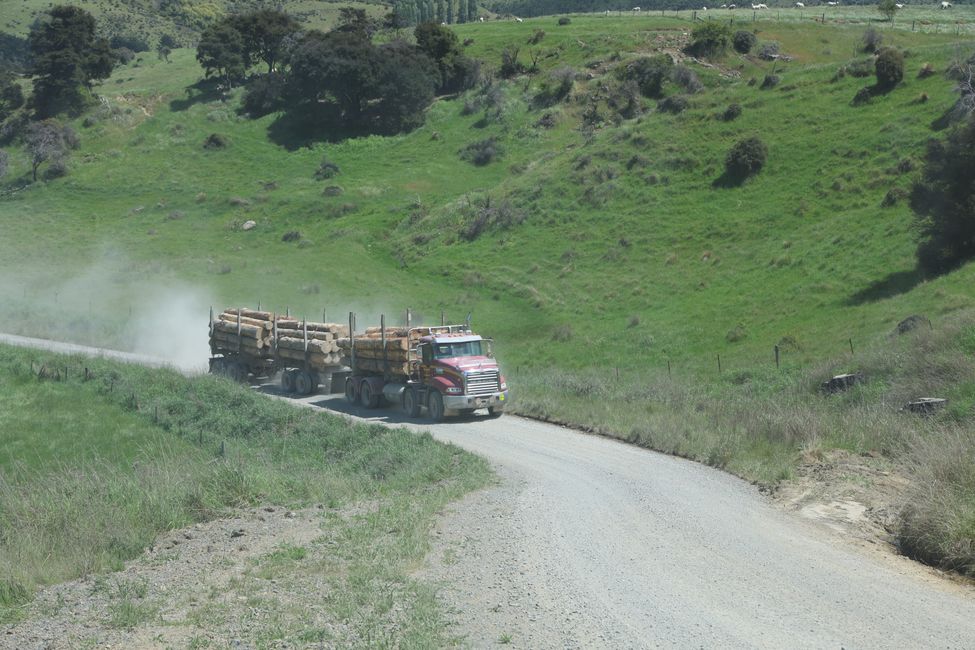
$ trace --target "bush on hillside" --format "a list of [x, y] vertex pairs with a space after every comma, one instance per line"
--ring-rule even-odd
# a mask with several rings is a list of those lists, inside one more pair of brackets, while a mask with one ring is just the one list
[[732, 38], [732, 43], [735, 50], [736, 51], [742, 54], [747, 54], [753, 49], [757, 42], [757, 38], [755, 34], [749, 31], [741, 30], [735, 32]]
[[731, 40], [730, 28], [722, 22], [714, 21], [699, 25], [692, 30], [690, 43], [685, 50], [692, 55], [710, 58], [716, 58], [724, 55]]
[[674, 65], [673, 59], [667, 54], [660, 54], [654, 56], [638, 58], [616, 69], [616, 76], [622, 81], [635, 83], [639, 89], [640, 93], [646, 97], [655, 98], [661, 96], [663, 84], [670, 75]]
[[501, 54], [501, 65], [498, 73], [504, 78], [510, 78], [527, 71], [526, 67], [518, 61], [519, 52], [519, 48], [515, 47], [508, 47], [503, 50]]
[[315, 172], [314, 176], [316, 180], [325, 180], [333, 178], [340, 173], [339, 166], [333, 162], [329, 160], [327, 156], [324, 156], [317, 169]]
[[503, 153], [503, 148], [499, 145], [494, 137], [491, 137], [486, 139], [474, 142], [469, 144], [459, 151], [459, 154], [462, 159], [478, 166], [483, 166], [488, 164], [500, 157]]
[[762, 89], [770, 89], [776, 87], [780, 82], [780, 78], [778, 75], [770, 74], [765, 76], [762, 83], [760, 87]]
[[780, 47], [777, 42], [772, 41], [770, 42], [763, 43], [759, 50], [758, 54], [761, 59], [770, 61], [779, 58]]
[[218, 150], [223, 149], [229, 146], [229, 141], [226, 136], [218, 133], [211, 133], [205, 140], [203, 146], [207, 150]]
[[551, 71], [542, 82], [540, 91], [535, 98], [535, 103], [544, 107], [551, 106], [562, 101], [568, 97], [573, 87], [576, 75], [576, 71], [571, 66], [562, 66]]
[[729, 178], [739, 182], [759, 172], [766, 163], [768, 155], [767, 146], [757, 137], [750, 137], [736, 143], [728, 153], [725, 162], [726, 173]]
[[847, 64], [844, 68], [846, 73], [853, 77], [860, 78], [868, 77], [874, 74], [875, 68], [873, 58], [864, 58], [862, 59], [856, 59]]
[[868, 53], [874, 53], [878, 51], [883, 41], [883, 36], [878, 30], [872, 27], [868, 27], [865, 31], [861, 39], [861, 51]]
[[736, 119], [740, 116], [742, 112], [742, 108], [740, 104], [736, 103], [731, 103], [726, 109], [722, 115], [722, 119], [725, 121], [732, 121]]
[[699, 79], [694, 71], [685, 65], [676, 65], [673, 69], [671, 75], [672, 80], [678, 85], [682, 87], [685, 92], [689, 94], [695, 94], [704, 90], [704, 86]]
[[112, 49], [120, 49], [125, 48], [137, 53], [148, 51], [150, 48], [147, 40], [142, 36], [130, 34], [121, 34], [110, 37], [109, 44]]
[[545, 35], [545, 31], [540, 29], [535, 29], [531, 37], [527, 40], [527, 44], [531, 45], [535, 45], [539, 43], [544, 39]]
[[879, 52], [875, 64], [875, 70], [877, 82], [877, 86], [881, 89], [886, 90], [891, 89], [903, 80], [904, 72], [904, 60], [903, 53], [899, 50], [888, 47], [884, 47]]
[[571, 23], [571, 19], [568, 17], [563, 16], [558, 19], [558, 25], [561, 26], [569, 25]]
[[665, 98], [659, 102], [658, 101], [657, 107], [659, 111], [674, 114], [678, 114], [688, 109], [689, 103], [686, 97], [679, 95], [673, 95]]

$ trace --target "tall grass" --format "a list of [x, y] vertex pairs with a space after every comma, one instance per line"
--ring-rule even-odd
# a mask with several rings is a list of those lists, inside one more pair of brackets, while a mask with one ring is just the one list
[[[975, 354], [975, 314], [968, 312], [932, 328], [925, 326], [904, 335], [894, 335], [851, 357], [825, 362], [808, 368], [779, 371], [767, 366], [739, 370], [711, 380], [669, 379], [665, 373], [617, 376], [611, 371], [569, 372], [528, 370], [516, 374], [510, 379], [518, 391], [513, 410], [532, 417], [578, 424], [600, 434], [621, 438], [642, 446], [698, 460], [766, 485], [790, 477], [801, 453], [840, 448], [859, 453], [880, 453], [913, 477], [914, 486], [898, 538], [905, 551], [925, 561], [975, 575]], [[828, 395], [819, 388], [824, 379], [843, 372], [858, 372], [865, 380], [846, 392]], [[904, 411], [907, 402], [922, 396], [947, 397], [949, 407], [929, 417]]]
[[[386, 503], [393, 519], [411, 518], [410, 525], [387, 526], [386, 552], [382, 570], [405, 580], [404, 572], [424, 555], [429, 520], [446, 501], [484, 482], [488, 474], [486, 463], [467, 453], [405, 430], [352, 424], [338, 417], [267, 399], [241, 386], [214, 377], [187, 378], [168, 370], [154, 370], [102, 360], [73, 358], [0, 346], [0, 385], [7, 409], [19, 412], [18, 420], [1, 418], [5, 447], [17, 454], [0, 456], [0, 618], [17, 618], [37, 586], [116, 568], [145, 549], [159, 532], [216, 517], [231, 507], [268, 502], [290, 506], [314, 503], [341, 506], [366, 500]], [[341, 551], [364, 570], [379, 571], [377, 559], [360, 547]], [[57, 419], [58, 410], [82, 407], [77, 425]], [[363, 585], [356, 596], [367, 601], [379, 595]], [[86, 444], [74, 445], [74, 436], [80, 436]]]

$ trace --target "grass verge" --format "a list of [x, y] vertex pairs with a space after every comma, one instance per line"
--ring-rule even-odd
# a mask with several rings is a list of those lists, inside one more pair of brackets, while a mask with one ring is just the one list
[[[271, 503], [293, 507], [313, 503], [345, 508], [368, 502], [368, 513], [351, 519], [338, 547], [329, 551], [340, 559], [335, 565], [318, 567], [325, 579], [361, 613], [350, 622], [348, 641], [356, 644], [379, 633], [393, 646], [419, 639], [438, 646], [443, 628], [439, 609], [426, 587], [409, 580], [408, 574], [425, 554], [430, 521], [445, 503], [484, 483], [490, 474], [485, 462], [469, 454], [407, 430], [352, 424], [341, 418], [267, 399], [226, 381], [206, 376], [194, 378], [103, 360], [65, 356], [0, 346], [0, 425], [6, 437], [0, 461], [0, 621], [9, 622], [25, 616], [34, 590], [39, 586], [117, 568], [141, 552], [160, 532], [216, 517], [234, 506]], [[128, 589], [110, 614], [109, 625], [126, 630], [151, 620], [156, 614], [135, 589]], [[379, 584], [397, 584], [406, 595], [395, 609], [383, 605], [388, 597]], [[347, 606], [338, 601], [328, 610], [344, 617]]]

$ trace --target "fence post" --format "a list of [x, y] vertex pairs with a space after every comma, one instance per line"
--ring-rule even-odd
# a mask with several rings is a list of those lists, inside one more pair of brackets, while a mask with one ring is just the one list
[[668, 379], [672, 379], [671, 368], [671, 362], [668, 358], [667, 364], [668, 372]]
[[851, 353], [851, 357], [855, 355], [853, 343], [852, 338], [850, 338], [849, 341], [849, 345]]
[[780, 349], [777, 343], [774, 347], [775, 362], [778, 370], [780, 367]]
[[720, 374], [722, 370], [721, 365], [721, 363], [720, 354], [717, 354], [717, 360], [718, 370]]

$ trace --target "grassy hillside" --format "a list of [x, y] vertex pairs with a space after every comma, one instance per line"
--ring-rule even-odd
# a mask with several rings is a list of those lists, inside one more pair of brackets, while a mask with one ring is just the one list
[[[469, 54], [496, 68], [504, 48], [518, 47], [524, 64], [537, 57], [539, 71], [434, 102], [424, 126], [409, 134], [328, 141], [308, 136], [279, 114], [252, 121], [238, 114], [240, 90], [227, 95], [195, 83], [202, 75], [191, 50], [177, 50], [168, 64], [148, 55], [118, 70], [99, 90], [105, 104], [75, 123], [82, 140], [67, 177], [27, 186], [25, 154], [14, 148], [0, 211], [0, 257], [6, 264], [0, 295], [9, 307], [5, 329], [138, 348], [147, 310], [179, 317], [183, 327], [167, 322], [160, 332], [200, 345], [207, 304], [248, 304], [339, 320], [355, 309], [361, 325], [414, 308], [420, 318], [460, 320], [469, 312], [478, 331], [494, 336], [522, 412], [568, 421], [719, 465], [769, 483], [789, 475], [801, 449], [836, 446], [896, 452], [866, 419], [844, 434], [845, 416], [801, 408], [800, 425], [788, 417], [724, 419], [727, 406], [747, 397], [748, 409], [773, 413], [798, 390], [814, 402], [814, 386], [832, 371], [855, 370], [885, 347], [898, 321], [922, 313], [953, 350], [961, 345], [953, 333], [974, 305], [972, 264], [940, 278], [925, 278], [915, 270], [912, 216], [902, 195], [917, 174], [928, 138], [943, 136], [942, 119], [956, 98], [943, 70], [973, 53], [970, 38], [950, 32], [924, 33], [875, 23], [874, 8], [864, 7], [857, 25], [772, 20], [744, 23], [764, 45], [774, 41], [789, 59], [772, 62], [732, 53], [713, 65], [680, 55], [692, 25], [687, 16], [575, 16], [563, 27], [553, 18], [456, 26]], [[668, 114], [646, 99], [641, 115], [624, 119], [613, 106], [614, 70], [636, 56], [664, 51], [678, 57], [704, 84], [681, 114]], [[906, 50], [906, 78], [896, 89], [856, 107], [851, 100], [873, 78], [853, 75], [865, 23], [879, 27], [886, 43]], [[954, 400], [946, 422], [968, 432], [972, 423], [971, 370], [962, 368], [941, 384], [908, 383], [912, 390], [889, 392], [883, 383], [871, 388], [878, 409], [895, 410], [910, 391], [939, 390]], [[769, 161], [760, 174], [737, 187], [721, 182], [725, 155], [735, 141], [755, 134], [769, 146]], [[567, 100], [543, 107], [540, 95], [551, 71], [567, 66], [577, 73]], [[493, 138], [501, 152], [491, 163], [477, 167], [459, 156], [468, 145]], [[313, 177], [323, 157], [338, 165], [341, 173], [323, 182]], [[227, 136], [228, 148], [209, 152], [201, 146], [211, 132]], [[733, 122], [720, 118], [731, 103], [743, 108]], [[971, 9], [955, 7], [956, 21], [971, 18]], [[898, 441], [927, 430], [914, 423]], [[683, 93], [669, 81], [664, 94]], [[927, 63], [937, 74], [918, 77]], [[762, 89], [771, 74], [779, 83]]]
[[[430, 518], [448, 501], [486, 481], [487, 465], [469, 454], [403, 430], [353, 425], [339, 418], [267, 399], [225, 381], [207, 377], [187, 379], [177, 373], [0, 346], [0, 429], [5, 433], [0, 462], [0, 623], [21, 618], [36, 587], [114, 569], [140, 554], [161, 533], [215, 517], [238, 506], [276, 504], [292, 507], [322, 504], [322, 534], [335, 534], [344, 542], [330, 552], [336, 558], [326, 565], [307, 563], [302, 570], [316, 572], [330, 591], [345, 594], [358, 605], [355, 617], [349, 617], [351, 638], [331, 640], [340, 645], [361, 643], [380, 632], [393, 643], [427, 647], [443, 644], [443, 631], [430, 590], [406, 577], [425, 551]], [[276, 620], [252, 633], [274, 639], [300, 638], [317, 623], [314, 616], [298, 624]], [[384, 604], [391, 582], [403, 586], [399, 601], [406, 609], [391, 614]], [[346, 606], [344, 598], [332, 598], [332, 618], [347, 618], [336, 609]], [[207, 620], [189, 621], [179, 623], [207, 628]], [[154, 618], [148, 609], [136, 624]]]

